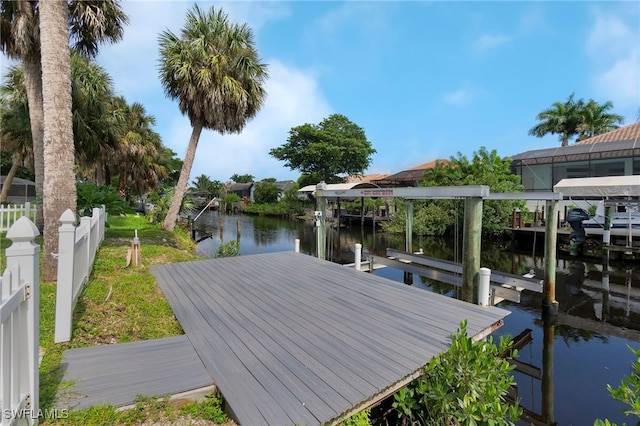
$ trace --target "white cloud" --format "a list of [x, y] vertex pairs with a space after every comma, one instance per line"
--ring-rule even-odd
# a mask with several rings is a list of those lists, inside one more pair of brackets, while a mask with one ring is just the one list
[[469, 89], [462, 88], [452, 92], [450, 92], [444, 95], [444, 101], [449, 104], [454, 105], [462, 105], [470, 103], [473, 99], [473, 95]]
[[593, 9], [594, 21], [586, 38], [586, 50], [591, 58], [594, 70], [591, 79], [591, 83], [595, 91], [605, 100], [611, 100], [617, 108], [637, 108], [640, 97], [640, 27], [637, 26], [638, 8], [623, 8], [616, 13], [599, 9]]
[[609, 67], [595, 74], [593, 80], [593, 84], [597, 92], [601, 94], [605, 100], [611, 100], [616, 107], [626, 108], [630, 107], [637, 108], [640, 103], [640, 54], [636, 51], [632, 51], [627, 55], [613, 61]]
[[509, 42], [510, 38], [504, 35], [496, 34], [498, 35], [487, 34], [483, 34], [474, 41], [473, 47], [477, 52], [482, 53], [495, 48], [499, 47]]
[[[257, 179], [272, 177], [279, 179], [296, 179], [300, 173], [284, 168], [282, 163], [269, 155], [269, 150], [286, 143], [290, 128], [306, 123], [317, 123], [333, 112], [328, 102], [320, 91], [312, 73], [287, 66], [272, 58], [269, 68], [270, 77], [265, 86], [268, 94], [265, 104], [254, 119], [249, 122], [241, 134], [223, 136], [211, 131], [204, 131], [200, 139], [191, 175], [191, 181], [196, 176], [204, 174], [214, 179], [225, 181], [235, 173], [242, 174], [252, 174]], [[184, 155], [191, 130], [187, 120], [181, 120], [176, 122], [170, 133], [182, 139], [180, 156]]]
[[596, 13], [595, 21], [587, 37], [587, 50], [589, 54], [596, 58], [602, 59], [626, 55], [635, 45], [636, 49], [639, 43], [637, 29], [634, 35], [634, 33], [621, 17], [610, 14], [605, 14], [600, 11]]

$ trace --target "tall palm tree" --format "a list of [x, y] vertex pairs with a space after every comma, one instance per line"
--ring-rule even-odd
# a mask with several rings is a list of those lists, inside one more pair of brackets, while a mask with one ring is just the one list
[[57, 261], [51, 253], [57, 253], [59, 218], [66, 209], [76, 210], [76, 193], [74, 165], [74, 147], [72, 117], [71, 79], [68, 23], [68, 7], [65, 0], [47, 0], [40, 3], [40, 21], [42, 72], [42, 80], [47, 82], [43, 87], [44, 148], [45, 174], [43, 205], [45, 223], [43, 235], [44, 239], [42, 276], [45, 281], [55, 281], [57, 276]]
[[76, 151], [76, 161], [81, 175], [100, 185], [106, 184], [109, 178], [108, 174], [107, 159], [112, 159], [122, 131], [124, 109], [114, 108], [112, 80], [104, 69], [85, 57], [72, 50], [71, 57], [71, 69], [74, 139]]
[[573, 92], [564, 103], [560, 102], [554, 102], [551, 107], [540, 112], [535, 118], [540, 122], [535, 126], [529, 130], [529, 134], [534, 136], [541, 137], [551, 134], [558, 134], [563, 147], [568, 145], [569, 139], [578, 134], [579, 112], [583, 107], [584, 103], [582, 100], [575, 102]]
[[227, 16], [221, 9], [204, 12], [196, 5], [186, 14], [186, 21], [179, 37], [168, 30], [159, 35], [160, 51], [160, 78], [166, 94], [171, 98], [178, 100], [180, 111], [189, 117], [192, 128], [192, 132], [173, 200], [163, 223], [164, 229], [173, 230], [186, 189], [200, 135], [204, 127], [222, 133], [240, 133], [246, 122], [254, 116], [263, 104], [266, 94], [262, 85], [267, 77], [266, 65], [261, 63], [254, 45], [253, 32], [246, 24], [240, 25], [230, 23]]
[[27, 99], [22, 68], [17, 66], [9, 67], [9, 69], [5, 77], [5, 83], [0, 86], [0, 149], [7, 152], [11, 153], [12, 165], [9, 171], [6, 175], [0, 195], [0, 204], [6, 202], [9, 190], [20, 166], [26, 163], [32, 163], [33, 156]]
[[158, 186], [161, 180], [165, 179], [169, 173], [169, 166], [164, 155], [162, 142], [159, 134], [151, 129], [155, 122], [155, 118], [147, 114], [145, 109], [139, 102], [128, 106], [124, 98], [118, 98], [117, 102], [121, 104], [124, 111], [124, 127], [116, 150], [118, 182], [118, 190], [122, 196], [127, 197], [131, 191], [136, 195], [141, 195]]
[[[7, 56], [21, 61], [24, 68], [33, 143], [35, 180], [37, 194], [43, 195], [44, 170], [43, 127], [43, 111], [42, 98], [43, 94], [39, 20], [40, 16], [40, 1], [1, 1], [0, 6], [0, 47]], [[89, 57], [97, 55], [99, 42], [117, 42], [122, 38], [124, 25], [128, 22], [128, 18], [122, 11], [119, 0], [72, 0], [64, 3], [68, 6], [68, 28], [74, 48]], [[43, 214], [39, 205], [36, 223], [41, 230], [43, 227]]]
[[[24, 1], [1, 1], [0, 6], [0, 45], [3, 51], [9, 58], [21, 60], [24, 72], [24, 79], [29, 108], [34, 158], [34, 169], [36, 194], [42, 197], [44, 177], [43, 123], [42, 86], [41, 71], [39, 14], [38, 2]], [[36, 225], [43, 230], [44, 219], [41, 205], [37, 205]]]
[[577, 140], [587, 139], [619, 128], [619, 124], [624, 124], [624, 118], [623, 116], [606, 112], [613, 107], [612, 101], [608, 101], [602, 105], [590, 99], [584, 106], [580, 112], [580, 118], [577, 127], [579, 134]]

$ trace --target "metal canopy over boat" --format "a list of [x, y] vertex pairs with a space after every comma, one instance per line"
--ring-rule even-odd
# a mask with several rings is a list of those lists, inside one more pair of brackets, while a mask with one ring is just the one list
[[599, 177], [579, 178], [563, 179], [554, 186], [554, 192], [560, 192], [566, 196], [591, 197], [597, 198], [614, 197], [636, 197], [640, 196], [640, 175], [632, 175], [630, 176], [615, 176]]

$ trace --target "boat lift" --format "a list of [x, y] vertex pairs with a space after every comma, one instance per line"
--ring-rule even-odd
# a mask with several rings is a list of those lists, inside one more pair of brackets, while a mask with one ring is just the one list
[[545, 201], [547, 214], [544, 255], [543, 305], [542, 309], [543, 315], [557, 316], [558, 303], [555, 299], [555, 269], [557, 242], [558, 202], [563, 199], [563, 194], [557, 192], [491, 193], [487, 185], [459, 186], [372, 188], [348, 189], [333, 190], [324, 182], [319, 182], [314, 193], [317, 199], [317, 210], [314, 214], [318, 228], [317, 257], [325, 259], [326, 233], [326, 212], [328, 199], [372, 197], [373, 198], [404, 198], [406, 203], [405, 252], [413, 252], [412, 229], [414, 200], [427, 199], [464, 199], [464, 206], [462, 272], [462, 300], [473, 303], [474, 289], [478, 286], [480, 278], [480, 266], [482, 215], [483, 200], [532, 200]]

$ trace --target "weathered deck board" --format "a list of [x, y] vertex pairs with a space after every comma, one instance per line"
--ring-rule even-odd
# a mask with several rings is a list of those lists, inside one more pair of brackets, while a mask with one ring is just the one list
[[112, 404], [116, 406], [132, 405], [138, 395], [153, 396], [171, 395], [211, 386], [213, 382], [186, 335], [167, 338], [118, 344], [72, 349], [66, 351], [61, 365], [65, 374], [63, 379], [72, 381], [72, 385], [62, 392], [60, 404], [72, 408], [81, 409], [100, 404]]
[[154, 266], [151, 270], [174, 310], [175, 314], [240, 424], [245, 425], [323, 424], [330, 423], [355, 407], [361, 408], [414, 377], [430, 359], [446, 349], [461, 320], [468, 319], [468, 334], [475, 335], [488, 329], [509, 313], [495, 307], [483, 308], [291, 251]]

